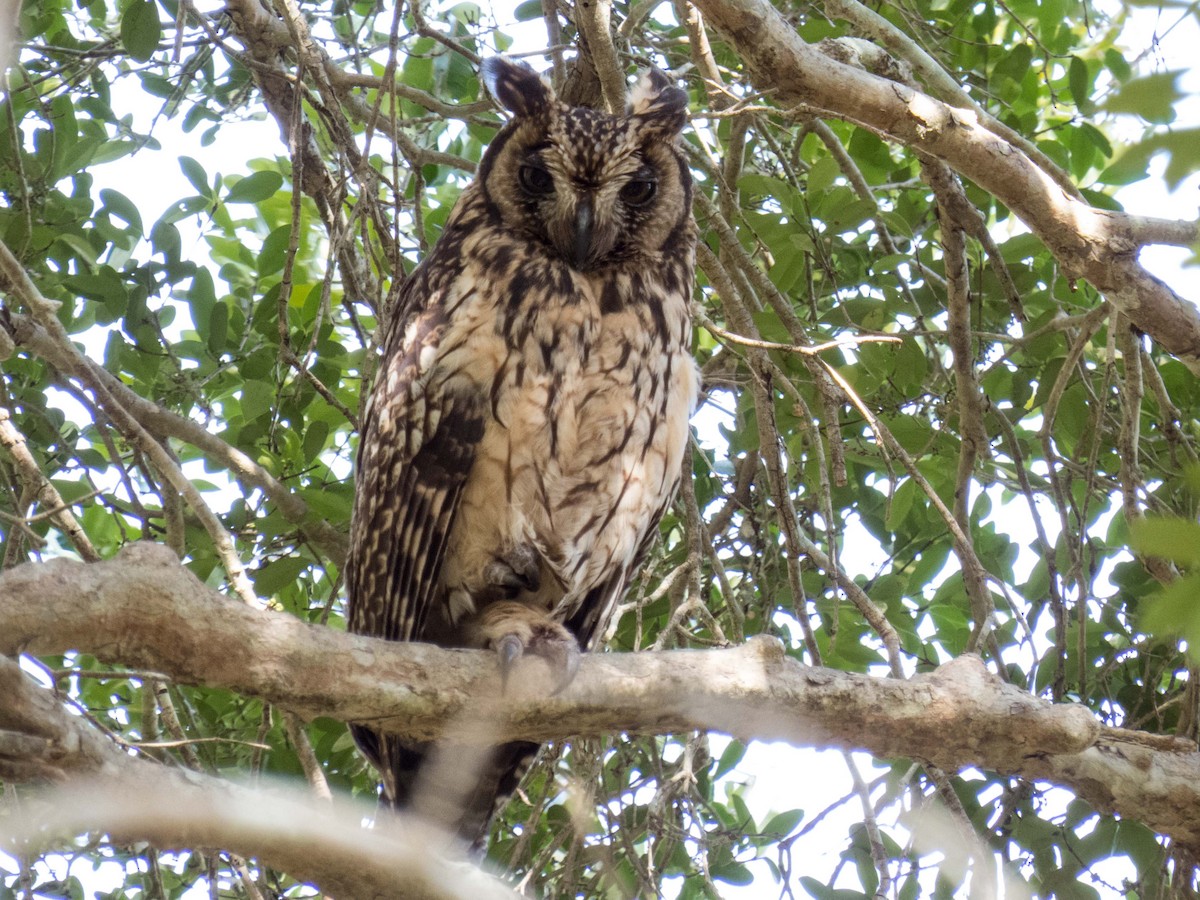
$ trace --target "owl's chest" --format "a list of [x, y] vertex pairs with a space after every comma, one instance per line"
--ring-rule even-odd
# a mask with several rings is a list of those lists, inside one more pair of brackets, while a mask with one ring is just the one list
[[[689, 390], [678, 382], [679, 368], [689, 363], [690, 326], [686, 295], [670, 292], [652, 280], [641, 277], [614, 282], [600, 277], [590, 279], [572, 273], [571, 278], [513, 279], [493, 284], [481, 278], [470, 278], [454, 300], [450, 324], [442, 343], [442, 367], [472, 381], [489, 398], [492, 417], [502, 429], [518, 431], [531, 442], [531, 453], [543, 459], [574, 452], [582, 443], [591, 447], [624, 437], [640, 409], [657, 408], [665, 412], [673, 397]], [[694, 398], [678, 396], [685, 407]]]
[[691, 406], [686, 386], [675, 377], [688, 358], [690, 332], [685, 303], [641, 283], [642, 290], [614, 308], [605, 308], [606, 281], [579, 279], [574, 293], [561, 302], [530, 303], [508, 315], [507, 325], [497, 329], [505, 361], [491, 384], [494, 417], [500, 430], [518, 432], [531, 460], [551, 461], [546, 471], [568, 476], [575, 472], [589, 472], [606, 460], [620, 466], [617, 456], [653, 439], [655, 415], [665, 414], [671, 405]]
[[687, 439], [687, 423], [695, 400], [698, 378], [689, 350], [690, 326], [685, 296], [670, 297], [649, 289], [639, 295], [626, 291], [623, 304], [605, 304], [604, 283], [586, 284], [565, 302], [546, 302], [503, 310], [499, 305], [513, 298], [502, 291], [492, 298], [483, 290], [448, 332], [444, 344], [472, 368], [475, 389], [488, 398], [490, 412], [460, 513], [463, 532], [483, 547], [533, 541], [571, 594], [632, 559], [645, 528], [673, 493]]

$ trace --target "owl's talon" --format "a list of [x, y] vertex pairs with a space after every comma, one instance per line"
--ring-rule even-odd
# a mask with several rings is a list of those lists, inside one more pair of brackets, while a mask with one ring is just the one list
[[581, 654], [577, 641], [567, 633], [559, 634], [543, 628], [535, 630], [528, 644], [516, 633], [505, 634], [494, 645], [498, 656], [502, 687], [506, 688], [509, 676], [520, 658], [526, 655], [539, 656], [549, 664], [554, 678], [554, 685], [550, 696], [560, 694], [574, 679], [579, 669]]
[[509, 674], [516, 660], [523, 655], [524, 647], [520, 638], [515, 634], [507, 634], [501, 638], [496, 647], [499, 658], [502, 686], [506, 686]]
[[559, 645], [565, 651], [559, 667], [559, 679], [553, 691], [552, 696], [560, 693], [568, 687], [574, 679], [579, 669], [581, 654], [577, 643], [573, 641], [570, 645], [565, 646]]
[[532, 636], [523, 651], [528, 655], [539, 656], [549, 664], [554, 678], [551, 695], [559, 694], [572, 682], [578, 671], [580, 660], [580, 650], [576, 639], [560, 625], [550, 622], [545, 622], [534, 628]]
[[497, 653], [502, 684], [506, 688], [509, 677], [522, 656], [538, 656], [545, 660], [551, 670], [551, 694], [558, 694], [571, 683], [579, 669], [581, 650], [575, 637], [565, 626], [555, 621], [544, 611], [511, 601], [500, 601], [485, 608], [475, 624], [476, 634], [474, 645], [491, 649]]

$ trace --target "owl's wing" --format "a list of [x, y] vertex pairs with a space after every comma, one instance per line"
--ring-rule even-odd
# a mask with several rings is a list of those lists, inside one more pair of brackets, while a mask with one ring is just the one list
[[[384, 355], [360, 437], [356, 493], [347, 576], [350, 631], [391, 640], [411, 640], [417, 635], [438, 587], [441, 564], [462, 491], [483, 433], [485, 404], [481, 397], [430, 388], [430, 381], [439, 359], [440, 343], [448, 322], [443, 296], [434, 295], [417, 310], [400, 315], [386, 341]], [[429, 283], [421, 277], [411, 277], [405, 291], [422, 291]], [[411, 308], [412, 297], [403, 297], [401, 309]]]

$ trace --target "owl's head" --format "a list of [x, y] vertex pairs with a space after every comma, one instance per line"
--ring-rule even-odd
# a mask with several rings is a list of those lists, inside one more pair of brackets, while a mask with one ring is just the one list
[[589, 271], [626, 263], [648, 262], [690, 235], [691, 177], [678, 138], [686, 121], [687, 95], [658, 70], [646, 72], [629, 94], [625, 115], [613, 116], [587, 108], [567, 106], [556, 98], [552, 89], [530, 67], [497, 56], [483, 62], [482, 77], [490, 92], [514, 117], [491, 143], [480, 164], [479, 182], [503, 226], [534, 240], [578, 271]]

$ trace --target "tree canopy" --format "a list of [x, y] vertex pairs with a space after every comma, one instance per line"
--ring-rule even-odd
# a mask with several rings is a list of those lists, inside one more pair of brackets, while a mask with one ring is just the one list
[[[1182, 297], [1138, 262], [1143, 246], [1198, 248], [1198, 222], [1125, 214], [1117, 190], [1155, 177], [1175, 186], [1200, 168], [1200, 134], [1176, 122], [1179, 75], [1122, 38], [1130, 8], [1070, 0], [771, 3], [766, 0], [531, 0], [515, 5], [236, 0], [207, 9], [186, 0], [29, 0], [20, 7], [0, 111], [0, 776], [1, 896], [81, 896], [101, 881], [112, 897], [685, 896], [1184, 898], [1200, 892], [1200, 738], [1199, 583], [1200, 297]], [[618, 109], [634, 72], [655, 64], [689, 90], [699, 246], [695, 349], [705, 387], [684, 485], [642, 575], [574, 685], [548, 698], [531, 670], [523, 687], [471, 704], [496, 665], [488, 656], [346, 636], [341, 567], [353, 495], [352, 460], [381, 330], [404, 279], [432, 244], [502, 118], [478, 83], [478, 61], [504, 51], [531, 61], [569, 102]], [[344, 724], [370, 719], [409, 736], [549, 741], [494, 827], [483, 871], [412, 823], [365, 828], [376, 784]], [[753, 738], [844, 750], [855, 822], [847, 829], [821, 807], [751, 809], [743, 759]], [[818, 770], [753, 772], [760, 783], [822, 778]], [[1184, 4], [1162, 14], [1160, 35], [1197, 14]], [[832, 849], [827, 860], [794, 851], [812, 834]]]

